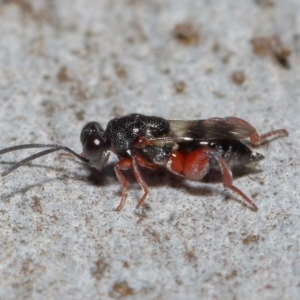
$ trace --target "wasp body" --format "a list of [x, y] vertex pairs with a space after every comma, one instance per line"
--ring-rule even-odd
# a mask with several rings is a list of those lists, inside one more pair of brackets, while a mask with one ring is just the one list
[[83, 148], [83, 153], [79, 155], [66, 146], [51, 144], [30, 144], [20, 145], [0, 150], [0, 155], [9, 152], [29, 148], [50, 148], [25, 159], [5, 170], [1, 175], [4, 176], [21, 166], [41, 156], [60, 150], [66, 151], [73, 155], [86, 164], [99, 170], [105, 167], [111, 151], [119, 158], [119, 162], [115, 165], [116, 176], [122, 187], [121, 200], [117, 208], [118, 211], [123, 207], [128, 186], [128, 183], [121, 170], [132, 169], [135, 177], [143, 190], [143, 194], [138, 203], [137, 207], [141, 206], [145, 200], [149, 190], [138, 167], [142, 167], [154, 170], [161, 166], [173, 173], [190, 180], [201, 180], [212, 168], [217, 168], [221, 171], [224, 188], [230, 189], [242, 198], [256, 211], [258, 206], [241, 191], [233, 185], [232, 168], [240, 166], [263, 159], [263, 155], [253, 151], [242, 141], [249, 137], [253, 145], [259, 145], [263, 143], [269, 138], [289, 134], [285, 129], [271, 131], [263, 135], [259, 135], [253, 126], [241, 119], [233, 117], [221, 118], [214, 118], [203, 120], [168, 120], [154, 116], [147, 116], [139, 114], [131, 114], [120, 118], [116, 118], [110, 121], [105, 130], [98, 122], [90, 122], [83, 127], [80, 137]]

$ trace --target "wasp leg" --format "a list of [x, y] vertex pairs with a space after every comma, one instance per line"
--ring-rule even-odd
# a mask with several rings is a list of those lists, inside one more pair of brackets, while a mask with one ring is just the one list
[[114, 169], [118, 180], [120, 183], [122, 187], [122, 191], [121, 198], [120, 202], [116, 210], [120, 211], [122, 208], [125, 202], [126, 193], [128, 188], [128, 182], [124, 176], [121, 172], [121, 170], [128, 170], [132, 168], [134, 173], [134, 175], [137, 181], [141, 187], [144, 193], [138, 203], [137, 208], [141, 206], [145, 200], [147, 195], [149, 192], [147, 185], [144, 180], [138, 168], [138, 165], [149, 169], [153, 170], [157, 169], [158, 165], [154, 164], [148, 162], [140, 156], [137, 156], [137, 155], [132, 158], [125, 158], [119, 161], [116, 165]]
[[138, 166], [144, 167], [152, 170], [156, 170], [158, 167], [158, 165], [151, 163], [147, 162], [143, 157], [136, 155], [135, 155], [132, 160], [132, 166], [134, 174], [135, 177], [137, 181], [142, 189], [144, 193], [142, 197], [140, 199], [136, 207], [137, 208], [139, 208], [144, 202], [149, 192], [149, 191], [148, 187], [143, 178], [139, 170]]
[[237, 194], [239, 195], [252, 207], [253, 211], [257, 211], [259, 209], [258, 208], [254, 202], [248, 197], [239, 189], [232, 184], [233, 182], [232, 172], [224, 159], [224, 158], [219, 155], [215, 153], [212, 153], [213, 157], [218, 161], [221, 171], [223, 178], [223, 184], [224, 188], [227, 188], [233, 191]]
[[184, 177], [188, 179], [197, 181], [200, 180], [208, 173], [210, 165], [209, 158], [209, 149], [205, 148], [199, 148], [186, 155], [185, 155], [179, 151], [173, 151], [165, 165], [168, 170], [173, 173]]
[[183, 173], [184, 177], [185, 177], [192, 180], [201, 180], [208, 172], [210, 167], [209, 154], [209, 149], [205, 148], [200, 148], [193, 151], [186, 156], [183, 167]]
[[288, 135], [288, 131], [285, 129], [280, 129], [278, 130], [274, 130], [269, 132], [262, 135], [260, 135], [256, 132], [251, 135], [250, 138], [253, 145], [258, 146], [264, 143], [271, 137], [278, 138], [276, 137], [282, 136], [286, 136]]
[[114, 168], [116, 176], [122, 187], [121, 199], [119, 204], [116, 210], [119, 211], [121, 210], [125, 202], [125, 199], [128, 186], [128, 182], [124, 176], [121, 172], [121, 170], [127, 170], [132, 168], [132, 159], [130, 158], [124, 158], [117, 163]]

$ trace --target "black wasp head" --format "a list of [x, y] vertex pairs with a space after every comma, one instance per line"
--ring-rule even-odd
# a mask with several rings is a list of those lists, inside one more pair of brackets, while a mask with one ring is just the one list
[[88, 122], [83, 128], [80, 135], [80, 139], [83, 146], [83, 152], [85, 157], [89, 160], [89, 164], [97, 169], [101, 169], [106, 163], [109, 157], [109, 147], [105, 137], [105, 131], [99, 123], [95, 122]]

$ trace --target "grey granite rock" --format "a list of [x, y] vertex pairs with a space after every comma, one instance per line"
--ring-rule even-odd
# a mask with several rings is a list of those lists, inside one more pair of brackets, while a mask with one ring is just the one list
[[[259, 149], [266, 159], [251, 168], [241, 170], [234, 183], [255, 201], [259, 208], [255, 214], [233, 195], [223, 191], [222, 183], [198, 183], [181, 180], [161, 170], [154, 173], [143, 171], [151, 191], [145, 206], [138, 210], [134, 208], [142, 192], [130, 172], [126, 172], [131, 186], [122, 212], [113, 211], [119, 201], [120, 187], [113, 173], [114, 156], [105, 173], [104, 182], [95, 184], [88, 178], [89, 172], [71, 158], [54, 154], [42, 158], [0, 179], [0, 299], [116, 299], [124, 297], [131, 299], [298, 299], [300, 292], [300, 203], [299, 199], [300, 97], [300, 4], [298, 0], [224, 1], [91, 0], [87, 1], [3, 0], [0, 4], [0, 148], [23, 143], [62, 143], [80, 153], [79, 132], [86, 122], [95, 120], [105, 125], [111, 118], [135, 112], [171, 118], [193, 119], [214, 117], [237, 116], [249, 121], [262, 133], [271, 129], [286, 128], [290, 133], [289, 137], [278, 139]], [[291, 51], [288, 68], [277, 61], [278, 49], [267, 39], [263, 45], [264, 56], [253, 53], [252, 38], [269, 37], [280, 36], [283, 48], [286, 44]], [[1, 169], [33, 152], [25, 150], [0, 156]], [[243, 72], [244, 80], [230, 78], [236, 71]]]

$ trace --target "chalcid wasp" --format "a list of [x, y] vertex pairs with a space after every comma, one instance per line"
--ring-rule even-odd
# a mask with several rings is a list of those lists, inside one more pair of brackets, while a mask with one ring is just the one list
[[143, 190], [143, 194], [138, 203], [137, 208], [143, 204], [149, 191], [140, 171], [139, 167], [155, 170], [160, 166], [164, 167], [172, 173], [190, 180], [199, 181], [212, 169], [220, 169], [222, 176], [223, 186], [232, 191], [247, 202], [255, 212], [258, 209], [254, 202], [239, 189], [233, 185], [232, 168], [241, 166], [264, 159], [263, 155], [251, 150], [242, 140], [249, 138], [252, 144], [256, 146], [266, 142], [269, 138], [288, 135], [287, 130], [283, 129], [271, 131], [260, 136], [254, 127], [244, 120], [235, 117], [215, 118], [200, 120], [168, 120], [154, 116], [147, 116], [140, 114], [131, 114], [123, 117], [112, 119], [105, 129], [97, 122], [90, 122], [83, 127], [80, 137], [83, 148], [83, 154], [78, 154], [66, 146], [55, 144], [29, 144], [19, 145], [0, 150], [0, 155], [17, 150], [32, 148], [49, 148], [22, 160], [3, 171], [2, 176], [7, 175], [21, 166], [39, 157], [61, 150], [68, 152], [84, 163], [98, 170], [104, 169], [111, 151], [120, 159], [114, 168], [116, 176], [122, 187], [121, 200], [116, 210], [121, 210], [124, 204], [128, 186], [128, 182], [121, 171], [132, 169], [135, 178]]

